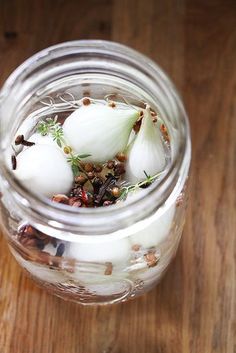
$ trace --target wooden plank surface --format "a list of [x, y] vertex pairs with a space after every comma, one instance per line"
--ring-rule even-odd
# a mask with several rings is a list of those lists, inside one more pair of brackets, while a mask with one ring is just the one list
[[0, 235], [0, 353], [212, 353], [236, 353], [236, 263], [236, 71], [236, 1], [221, 0], [113, 0], [59, 1], [41, 0], [0, 0], [0, 78], [1, 84], [13, 69], [29, 56], [39, 50], [52, 44], [72, 39], [97, 38], [119, 41], [137, 49], [153, 58], [169, 73], [183, 96], [191, 120], [193, 147], [193, 158], [190, 185], [190, 199], [185, 230], [177, 256], [160, 285], [148, 294], [134, 301], [109, 307], [83, 307], [57, 299], [38, 288], [24, 275], [10, 254], [4, 239]]

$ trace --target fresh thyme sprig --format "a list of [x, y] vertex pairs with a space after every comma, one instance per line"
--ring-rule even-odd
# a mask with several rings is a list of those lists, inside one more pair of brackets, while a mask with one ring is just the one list
[[160, 172], [152, 176], [148, 175], [144, 170], [144, 173], [146, 177], [146, 179], [135, 184], [124, 186], [121, 188], [121, 192], [120, 196], [118, 200], [123, 200], [127, 198], [128, 193], [133, 192], [140, 188], [148, 186], [160, 177], [159, 176], [164, 172]]
[[59, 116], [55, 116], [55, 118], [48, 118], [44, 121], [41, 121], [38, 123], [37, 130], [42, 136], [51, 135], [54, 141], [56, 141], [57, 145], [64, 150], [64, 153], [68, 154], [67, 160], [71, 165], [71, 166], [74, 176], [77, 176], [79, 172], [84, 172], [82, 167], [81, 164], [81, 160], [90, 156], [92, 155], [88, 154], [74, 154], [71, 147], [67, 145], [66, 140], [65, 142], [64, 136], [63, 129], [61, 125], [57, 120]]
[[84, 174], [84, 171], [81, 165], [81, 159], [86, 158], [92, 155], [87, 154], [75, 155], [71, 152], [67, 160], [71, 165], [71, 166], [74, 176], [76, 176], [80, 173], [78, 172], [83, 172]]
[[46, 120], [45, 121], [41, 121], [38, 123], [37, 130], [42, 136], [45, 136], [51, 134], [51, 135], [58, 145], [61, 149], [65, 142], [63, 136], [63, 130], [61, 125], [58, 121], [57, 123], [58, 116], [55, 116], [53, 120], [53, 118], [46, 118]]

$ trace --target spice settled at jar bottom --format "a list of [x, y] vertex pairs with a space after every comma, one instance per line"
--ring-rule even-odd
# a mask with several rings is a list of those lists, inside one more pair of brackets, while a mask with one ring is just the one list
[[161, 278], [177, 249], [184, 222], [185, 199], [182, 194], [182, 201], [171, 206], [162, 216], [158, 217], [146, 228], [129, 236], [119, 239], [111, 239], [107, 236], [97, 239], [92, 242], [79, 241], [75, 243], [56, 239], [39, 231], [27, 223], [19, 227], [17, 234], [11, 236], [10, 249], [19, 263], [33, 279], [42, 286], [60, 297], [84, 304], [99, 304], [114, 303], [134, 298], [151, 289]]

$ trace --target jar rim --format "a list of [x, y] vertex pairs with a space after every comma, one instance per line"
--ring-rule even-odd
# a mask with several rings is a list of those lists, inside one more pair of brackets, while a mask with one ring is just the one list
[[[97, 233], [103, 233], [106, 227], [108, 234], [112, 227], [116, 230], [126, 227], [135, 222], [142, 220], [145, 216], [147, 210], [150, 210], [150, 199], [151, 197], [156, 201], [155, 210], [165, 203], [173, 203], [175, 199], [181, 191], [189, 169], [191, 150], [189, 122], [185, 111], [181, 101], [173, 85], [168, 77], [160, 67], [150, 59], [144, 55], [122, 44], [109, 41], [99, 40], [79, 40], [66, 42], [49, 47], [35, 54], [21, 64], [8, 78], [2, 88], [0, 94], [0, 105], [4, 101], [4, 97], [10, 92], [12, 87], [25, 75], [29, 75], [34, 66], [40, 65], [41, 60], [46, 60], [53, 54], [54, 56], [60, 53], [68, 54], [72, 51], [87, 52], [95, 53], [99, 52], [103, 53], [108, 51], [116, 56], [124, 56], [129, 58], [131, 62], [140, 66], [140, 63], [145, 63], [145, 69], [148, 75], [156, 75], [174, 98], [176, 106], [181, 110], [181, 122], [184, 128], [184, 131], [178, 153], [178, 159], [172, 161], [167, 173], [157, 185], [153, 184], [125, 201], [108, 207], [75, 209], [75, 208], [52, 203], [49, 199], [30, 192], [14, 178], [8, 169], [4, 160], [2, 159], [0, 165], [1, 174], [7, 188], [12, 190], [11, 194], [12, 200], [22, 207], [23, 212], [31, 218], [33, 224], [39, 224], [42, 222], [46, 227], [49, 226], [61, 231], [61, 229], [73, 232], [81, 231], [85, 234], [94, 234], [95, 228]], [[110, 222], [110, 227], [106, 224]], [[160, 195], [166, 195], [161, 198]]]

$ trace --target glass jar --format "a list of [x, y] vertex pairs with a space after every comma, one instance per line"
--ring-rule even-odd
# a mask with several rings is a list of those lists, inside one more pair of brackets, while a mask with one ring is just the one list
[[[12, 73], [2, 88], [0, 95], [1, 110], [0, 115], [0, 163], [1, 215], [4, 232], [11, 251], [18, 262], [36, 282], [53, 293], [63, 298], [84, 304], [96, 304], [115, 303], [139, 296], [154, 287], [159, 281], [176, 252], [180, 240], [185, 218], [185, 188], [190, 163], [191, 147], [188, 121], [182, 103], [170, 81], [160, 68], [148, 58], [135, 51], [117, 43], [90, 40], [64, 43], [41, 51], [26, 61]], [[15, 179], [9, 167], [12, 153], [12, 145], [17, 131], [29, 137], [32, 129], [32, 121], [36, 122], [39, 116], [47, 115], [53, 104], [54, 112], [62, 109], [72, 110], [74, 100], [86, 96], [100, 99], [107, 95], [125, 98], [129, 103], [138, 105], [142, 102], [147, 102], [154, 110], [158, 111], [168, 131], [171, 147], [171, 162], [168, 171], [160, 181], [137, 193], [125, 201], [108, 207], [75, 209], [61, 204], [56, 204], [45, 198], [30, 192]]]

